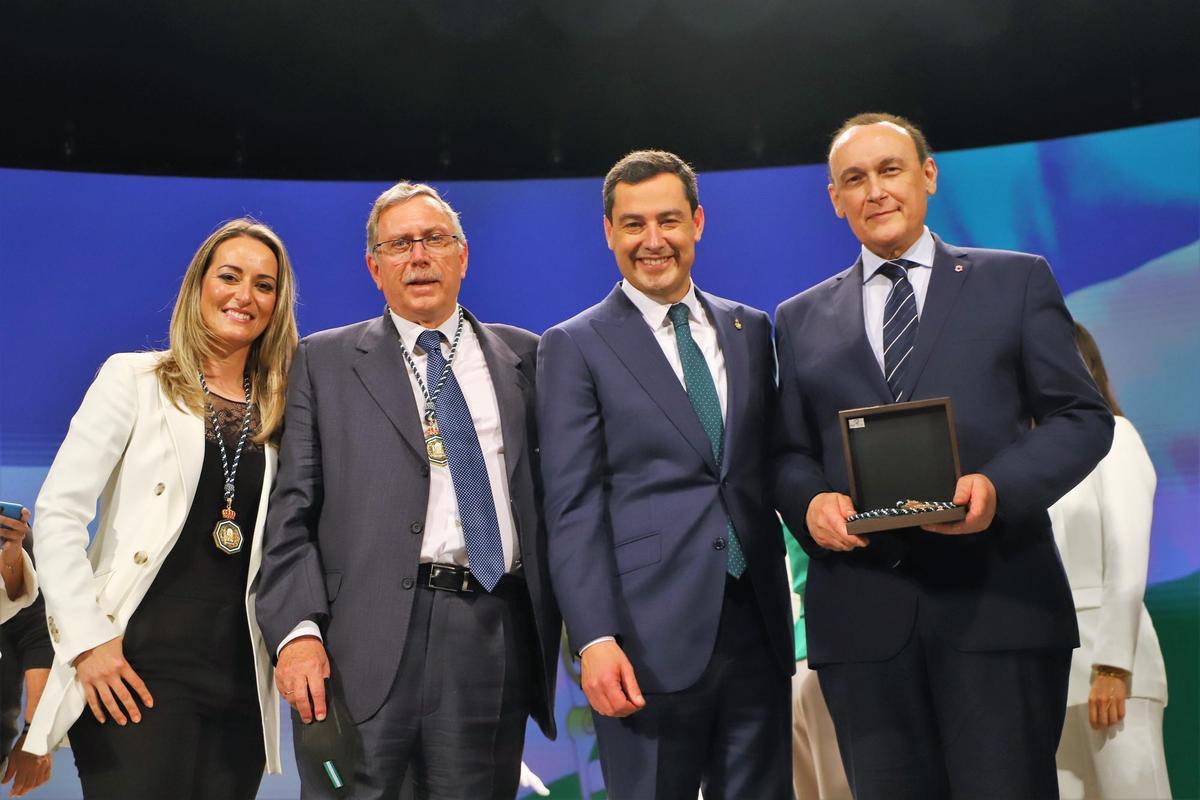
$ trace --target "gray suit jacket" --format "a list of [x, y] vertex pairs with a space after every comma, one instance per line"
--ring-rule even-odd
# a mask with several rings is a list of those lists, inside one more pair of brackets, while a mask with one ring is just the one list
[[[278, 477], [268, 511], [256, 613], [272, 653], [299, 621], [310, 619], [320, 625], [335, 674], [339, 677], [351, 715], [359, 723], [376, 712], [389, 694], [402, 656], [412, 607], [429, 491], [429, 470], [422, 432], [396, 330], [386, 313], [378, 318], [309, 336], [301, 340], [291, 371]], [[537, 336], [519, 328], [478, 322], [469, 312], [465, 315], [479, 339], [498, 399], [511, 498], [496, 498], [511, 503], [539, 639], [541, 670], [531, 712], [547, 736], [554, 737], [553, 693], [562, 622], [547, 578], [534, 401]]]

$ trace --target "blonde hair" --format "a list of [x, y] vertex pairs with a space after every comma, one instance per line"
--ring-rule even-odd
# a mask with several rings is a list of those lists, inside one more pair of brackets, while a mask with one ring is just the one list
[[198, 380], [203, 364], [216, 356], [217, 339], [204, 321], [199, 307], [203, 282], [217, 246], [240, 236], [257, 240], [270, 249], [277, 260], [276, 303], [266, 329], [252, 344], [245, 368], [251, 380], [251, 391], [261, 419], [261, 430], [254, 440], [261, 443], [276, 438], [282, 427], [288, 370], [298, 341], [294, 310], [296, 293], [293, 269], [284, 244], [268, 226], [246, 216], [225, 222], [206, 238], [194, 255], [184, 276], [172, 314], [169, 336], [170, 347], [155, 370], [162, 391], [177, 407], [203, 416], [206, 411], [206, 401]]

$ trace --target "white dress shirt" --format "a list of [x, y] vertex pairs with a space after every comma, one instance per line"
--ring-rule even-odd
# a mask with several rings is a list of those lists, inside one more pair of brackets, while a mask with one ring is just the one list
[[[451, 370], [463, 394], [474, 424], [486, 467], [493, 498], [501, 498], [495, 505], [504, 554], [506, 571], [511, 571], [520, 556], [510, 504], [504, 501], [509, 494], [499, 406], [484, 355], [473, 327], [466, 321]], [[431, 463], [429, 497], [420, 558], [421, 562], [469, 566], [463, 530], [449, 466], [440, 467]], [[417, 338], [426, 328], [389, 312], [402, 341], [420, 372], [423, 380], [427, 380], [427, 355], [417, 344]], [[458, 315], [454, 314], [437, 329], [443, 334], [442, 355], [447, 359], [457, 326]], [[405, 368], [419, 415], [423, 417], [426, 400], [416, 378], [405, 363]], [[431, 393], [435, 386], [426, 386]]]
[[[724, 420], [727, 415], [727, 371], [714, 326], [698, 297], [694, 282], [679, 302], [687, 305], [691, 335], [703, 355], [713, 379]], [[674, 326], [667, 314], [673, 303], [663, 303], [649, 297], [634, 287], [627, 281], [622, 281], [621, 289], [642, 315], [656, 341], [681, 384], [687, 389], [682, 363], [679, 355]], [[580, 655], [594, 644], [615, 640], [613, 636], [601, 636], [580, 648]]]
[[[890, 278], [878, 272], [880, 266], [889, 262], [862, 246], [863, 275], [863, 311], [865, 328], [869, 343], [880, 367], [884, 372], [883, 322], [885, 305], [893, 285]], [[907, 277], [913, 289], [919, 319], [922, 312], [931, 274], [935, 249], [935, 244], [929, 229], [925, 227], [921, 236], [900, 258], [913, 262], [921, 266], [908, 269]]]
[[[501, 536], [506, 571], [512, 571], [521, 557], [511, 507], [507, 500], [509, 492], [499, 405], [479, 339], [470, 323], [465, 321], [456, 356], [451, 368], [471, 414], [487, 470]], [[419, 560], [423, 563], [437, 563], [469, 566], [465, 540], [450, 469], [430, 463], [429, 494]], [[388, 311], [403, 344], [421, 374], [422, 380], [427, 380], [427, 355], [417, 344], [418, 337], [426, 328]], [[418, 414], [423, 418], [426, 400], [420, 385], [405, 361], [400, 366], [408, 377]], [[459, 316], [455, 313], [437, 329], [443, 334], [442, 355], [448, 359]], [[299, 623], [279, 646], [280, 650], [293, 639], [305, 635], [320, 636], [319, 627], [313, 621], [306, 620]]]
[[[724, 419], [727, 412], [727, 377], [725, 364], [719, 345], [715, 328], [696, 293], [696, 288], [694, 283], [679, 302], [687, 306], [692, 337], [701, 351], [712, 375]], [[651, 332], [681, 384], [687, 389], [673, 324], [667, 314], [673, 303], [662, 303], [649, 297], [634, 287], [627, 281], [622, 281], [621, 289], [643, 316]]]

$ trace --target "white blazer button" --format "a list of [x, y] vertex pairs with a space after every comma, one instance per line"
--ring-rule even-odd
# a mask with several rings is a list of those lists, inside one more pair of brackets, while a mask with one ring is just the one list
[[144, 565], [148, 560], [148, 554], [144, 551], [138, 551], [133, 557], [134, 562], [138, 565]]
[[154, 488], [154, 492], [155, 496], [160, 495], [164, 492], [166, 487], [164, 483], [160, 482]]

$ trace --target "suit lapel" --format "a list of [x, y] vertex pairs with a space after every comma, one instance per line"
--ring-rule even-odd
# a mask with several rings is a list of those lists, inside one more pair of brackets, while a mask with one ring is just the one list
[[959, 292], [970, 273], [970, 265], [964, 253], [952, 250], [935, 236], [935, 250], [934, 261], [925, 300], [920, 318], [916, 343], [911, 357], [912, 363], [905, 376], [903, 396], [908, 399], [915, 398], [914, 390], [934, 348]]
[[[893, 398], [866, 334], [862, 296], [863, 292], [863, 266], [861, 256], [856, 264], [841, 274], [830, 288], [831, 296], [828, 304], [832, 315], [831, 323], [837, 328], [837, 336], [832, 340], [849, 342], [849, 363], [844, 366], [849, 371], [871, 376], [871, 382], [879, 397], [880, 404], [893, 402]], [[794, 347], [802, 349], [806, 346], [804, 342], [795, 342]]]
[[749, 373], [749, 359], [746, 338], [741, 329], [733, 323], [744, 316], [744, 308], [739, 305], [730, 310], [720, 306], [703, 293], [697, 290], [697, 295], [713, 321], [726, 370], [726, 407], [721, 475], [725, 477], [734, 458], [731, 454], [731, 448], [738, 440], [738, 426], [744, 415], [744, 410], [748, 401]]
[[521, 360], [504, 341], [464, 309], [465, 317], [473, 327], [481, 347], [498, 404], [505, 455], [506, 469], [511, 487], [516, 466], [526, 449], [526, 416], [528, 404], [529, 381], [521, 371]]
[[365, 329], [356, 346], [362, 353], [352, 367], [369, 393], [414, 453], [423, 460], [427, 459], [423, 433], [408, 374], [409, 369], [403, 357], [399, 337], [386, 312]]
[[602, 303], [603, 314], [591, 322], [594, 329], [695, 451], [700, 455], [713, 473], [717, 472], [711, 444], [691, 404], [684, 387], [674, 372], [642, 316], [621, 290], [619, 284]]

